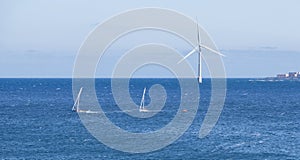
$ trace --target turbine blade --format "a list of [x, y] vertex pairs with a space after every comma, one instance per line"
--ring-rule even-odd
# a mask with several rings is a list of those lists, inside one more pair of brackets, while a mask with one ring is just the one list
[[191, 52], [190, 52], [184, 57], [179, 61], [176, 63], [178, 64], [185, 60], [185, 59], [191, 55], [196, 51], [197, 51], [195, 47]]
[[212, 49], [209, 47], [202, 44], [200, 46], [208, 50], [221, 56], [225, 57], [225, 55], [213, 49]]
[[[196, 16], [197, 23], [197, 27], [196, 25], [197, 29], [197, 44], [200, 45], [201, 41], [200, 37], [201, 39], [199, 29], [198, 20]], [[198, 48], [199, 46], [199, 51], [201, 51], [201, 49], [199, 45]]]

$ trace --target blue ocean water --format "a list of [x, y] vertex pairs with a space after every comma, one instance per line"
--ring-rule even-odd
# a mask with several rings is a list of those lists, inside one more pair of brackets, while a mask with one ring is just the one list
[[[148, 153], [138, 154], [126, 153], [112, 149], [99, 142], [86, 130], [77, 113], [71, 111], [73, 100], [71, 79], [0, 79], [0, 159], [300, 159], [300, 81], [262, 81], [254, 79], [227, 79], [227, 95], [223, 111], [217, 124], [209, 135], [202, 139], [198, 138], [199, 130], [210, 101], [210, 80], [205, 78], [204, 83], [200, 85], [201, 99], [196, 117], [189, 129], [174, 143], [160, 150]], [[96, 79], [96, 89], [99, 102], [110, 120], [122, 128], [132, 132], [144, 132], [153, 131], [166, 125], [175, 116], [179, 104], [180, 90], [177, 79], [131, 79], [130, 84], [130, 93], [133, 100], [138, 104], [144, 87], [149, 87], [154, 84], [160, 84], [164, 86], [168, 94], [166, 105], [171, 112], [158, 113], [154, 121], [145, 119], [140, 120], [111, 111], [118, 109], [110, 90], [110, 79]], [[146, 95], [146, 104], [150, 103], [150, 97]], [[140, 127], [142, 124], [147, 126]]]

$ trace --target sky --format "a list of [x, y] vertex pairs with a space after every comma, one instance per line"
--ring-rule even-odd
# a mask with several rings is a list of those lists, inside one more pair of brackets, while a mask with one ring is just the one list
[[[47, 0], [43, 1], [33, 0], [24, 1], [16, 0], [0, 0], [0, 78], [20, 77], [31, 78], [35, 77], [40, 78], [57, 78], [72, 77], [74, 63], [78, 50], [88, 34], [99, 24], [111, 17], [128, 10], [144, 7], [156, 7], [174, 10], [192, 18], [197, 17], [200, 25], [207, 31], [221, 52], [226, 55], [223, 59], [227, 77], [231, 78], [264, 77], [274, 76], [278, 73], [283, 73], [291, 71], [300, 71], [300, 20], [300, 1], [294, 0], [281, 1], [267, 0], [255, 0], [241, 1], [235, 0], [219, 1], [215, 0], [207, 1], [196, 0], [192, 1], [166, 0], [136, 0], [118, 1], [114, 0], [106, 1], [87, 1], [81, 0], [73, 1]], [[166, 71], [156, 72], [160, 68], [152, 68], [137, 74], [144, 76], [164, 76]], [[126, 39], [120, 42], [120, 47], [111, 48], [112, 52], [123, 53], [127, 46]], [[156, 41], [159, 33], [151, 33], [146, 31], [140, 35], [146, 37], [148, 41]], [[109, 76], [111, 70], [102, 68], [97, 70], [99, 77]], [[109, 58], [104, 63], [109, 69], [115, 62], [116, 58]], [[180, 50], [185, 55], [189, 49], [178, 43]], [[195, 56], [188, 59], [196, 70]], [[173, 36], [165, 35], [164, 41], [172, 40]], [[204, 77], [209, 77], [208, 71], [204, 71]]]

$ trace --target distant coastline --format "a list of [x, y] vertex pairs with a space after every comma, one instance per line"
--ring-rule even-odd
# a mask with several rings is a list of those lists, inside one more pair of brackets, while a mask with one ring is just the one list
[[[262, 76], [258, 77], [250, 77], [252, 76], [246, 77], [227, 77], [224, 79], [251, 79], [270, 80], [299, 80], [300, 82], [300, 72], [289, 72], [285, 73], [280, 73], [272, 77], [266, 77]], [[177, 77], [135, 77], [123, 78], [113, 77], [115, 78], [107, 77], [92, 77], [88, 78], [75, 78], [76, 79], [178, 79]], [[0, 77], [0, 79], [63, 79], [70, 80], [75, 79], [71, 77]], [[203, 77], [203, 79], [207, 79], [205, 80], [212, 79], [222, 79], [224, 78], [219, 78]], [[195, 79], [195, 77], [191, 77], [189, 78], [183, 77], [185, 78], [179, 78], [182, 79]]]
[[280, 80], [300, 80], [300, 72], [290, 72], [286, 73], [282, 73], [278, 74], [274, 77], [268, 77], [264, 79]]

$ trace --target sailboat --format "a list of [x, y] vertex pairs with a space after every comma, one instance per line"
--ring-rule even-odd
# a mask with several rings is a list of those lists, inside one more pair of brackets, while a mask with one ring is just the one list
[[72, 111], [78, 112], [82, 111], [79, 109], [80, 98], [83, 88], [84, 87], [81, 87], [78, 94], [74, 104], [72, 108]]
[[74, 104], [72, 108], [72, 111], [76, 112], [85, 113], [99, 113], [97, 111], [85, 110], [80, 109], [79, 106], [80, 102], [80, 98], [83, 88], [84, 87], [81, 87], [78, 94]]
[[139, 112], [148, 112], [150, 111], [145, 108], [145, 101], [144, 103], [145, 99], [146, 88], [145, 86], [143, 93], [141, 101], [139, 108]]
[[184, 60], [195, 52], [198, 52], [198, 82], [201, 83], [202, 83], [202, 53], [201, 48], [207, 49], [208, 50], [212, 52], [221, 56], [226, 56], [217, 51], [201, 43], [201, 39], [199, 29], [198, 20], [197, 22], [197, 46], [183, 58], [179, 61], [178, 62], [177, 64], [181, 63]]

